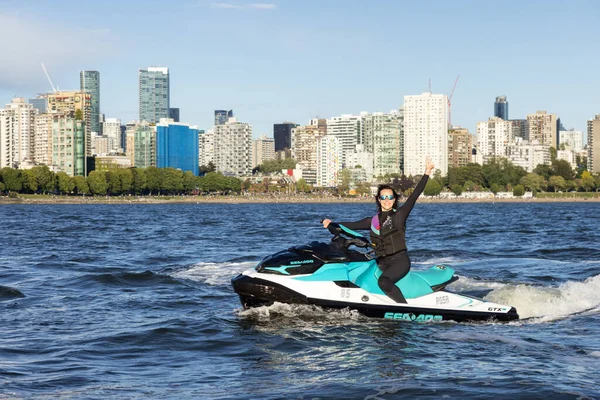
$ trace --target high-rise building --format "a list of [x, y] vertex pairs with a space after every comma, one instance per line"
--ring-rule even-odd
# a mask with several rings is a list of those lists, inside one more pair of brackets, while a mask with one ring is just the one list
[[34, 154], [33, 158], [36, 163], [49, 166], [52, 165], [52, 153], [53, 149], [52, 142], [52, 124], [53, 122], [51, 114], [43, 113], [44, 114], [39, 114], [35, 117], [34, 134]]
[[556, 149], [558, 146], [557, 123], [557, 116], [554, 114], [549, 114], [545, 111], [537, 111], [536, 114], [531, 114], [527, 115], [528, 132], [528, 136], [526, 139], [530, 142], [534, 142], [535, 140], [544, 145], [548, 145]]
[[497, 96], [494, 105], [494, 117], [496, 117], [500, 118], [504, 120], [508, 120], [509, 118], [507, 97], [503, 95], [504, 96]]
[[343, 168], [347, 167], [346, 162], [346, 154], [354, 151], [357, 144], [361, 144], [360, 136], [361, 132], [361, 116], [359, 115], [344, 114], [338, 117], [334, 117], [327, 120], [327, 135], [331, 135], [337, 137], [339, 141], [339, 149], [340, 161]]
[[327, 131], [326, 119], [314, 119], [309, 122], [309, 125], [296, 127], [292, 130], [291, 151], [292, 158], [302, 165], [302, 177], [308, 184], [315, 185], [317, 181], [317, 164], [318, 160], [317, 149], [317, 144], [321, 138], [325, 136]]
[[337, 186], [337, 182], [338, 174], [341, 169], [340, 156], [340, 142], [339, 137], [328, 134], [319, 139], [317, 143], [317, 174], [316, 185], [320, 187], [333, 187]]
[[229, 117], [227, 122], [222, 125], [216, 125], [214, 128], [214, 157], [213, 162], [216, 166], [216, 170], [225, 174], [230, 174], [236, 176], [243, 176], [251, 174], [251, 148], [252, 128], [250, 124], [246, 123], [238, 122], [235, 117]]
[[511, 141], [518, 137], [525, 140], [528, 136], [528, 123], [526, 119], [516, 119], [512, 120], [508, 120], [511, 126]]
[[215, 126], [220, 125], [224, 125], [229, 119], [233, 117], [233, 110], [215, 110], [214, 113], [214, 124]]
[[[391, 173], [399, 173], [403, 170], [404, 154], [403, 148], [404, 124], [404, 109], [394, 110], [389, 113], [376, 112], [372, 114], [366, 113], [361, 113], [361, 128], [362, 132], [361, 136], [364, 144], [365, 151], [371, 153], [373, 158], [373, 174], [376, 176], [385, 175]], [[373, 176], [368, 176], [369, 180]]]
[[252, 162], [251, 167], [254, 168], [259, 165], [260, 165], [266, 160], [270, 160], [274, 159], [275, 155], [274, 138], [269, 138], [265, 135], [263, 135], [258, 139], [252, 140]]
[[169, 117], [170, 99], [170, 77], [168, 68], [164, 67], [148, 67], [150, 68], [138, 70], [139, 86], [139, 120], [151, 123], [158, 123], [160, 119]]
[[470, 163], [473, 149], [473, 135], [470, 134], [467, 128], [455, 127], [449, 131], [448, 139], [449, 167], [457, 168], [458, 167], [463, 167]]
[[180, 109], [178, 108], [169, 108], [169, 118], [174, 120], [174, 122], [180, 122]]
[[86, 156], [91, 156], [91, 103], [92, 95], [79, 91], [62, 91], [44, 95], [48, 98], [48, 107], [47, 112], [51, 114], [59, 114], [74, 117], [83, 121], [84, 129], [84, 146]]
[[427, 92], [420, 95], [404, 96], [404, 175], [422, 175], [425, 170], [426, 156], [434, 163], [436, 169], [440, 170], [442, 175], [446, 175], [448, 168], [448, 103], [446, 95]]
[[299, 125], [291, 122], [282, 122], [284, 123], [274, 124], [273, 132], [274, 144], [276, 152], [280, 151], [284, 151], [286, 149], [291, 149], [291, 137], [292, 129], [296, 128]]
[[564, 144], [571, 150], [577, 153], [581, 152], [584, 146], [583, 141], [583, 131], [577, 131], [572, 129], [570, 130], [563, 130], [559, 132], [559, 145]]
[[211, 161], [214, 165], [215, 150], [214, 145], [215, 135], [213, 129], [210, 129], [205, 132], [199, 134], [199, 166], [208, 166]]
[[348, 168], [354, 175], [358, 175], [358, 170], [362, 170], [364, 173], [364, 179], [360, 179], [358, 180], [371, 181], [375, 175], [373, 165], [374, 165], [373, 158], [373, 153], [365, 151], [363, 144], [357, 144], [354, 153], [347, 153], [347, 162], [349, 166]]
[[546, 165], [550, 165], [551, 161], [550, 150], [550, 146], [539, 143], [539, 141], [530, 142], [519, 137], [516, 137], [515, 140], [510, 142], [506, 147], [506, 157], [516, 166], [520, 166], [530, 173], [540, 164]]
[[588, 154], [588, 171], [594, 174], [596, 173], [600, 173], [600, 114], [596, 114], [594, 119], [587, 121]]
[[482, 158], [483, 163], [487, 163], [496, 158], [501, 157], [506, 157], [507, 153], [506, 146], [511, 142], [511, 123], [498, 117], [491, 117], [486, 121], [477, 123], [478, 152]]
[[43, 96], [38, 96], [35, 98], [30, 98], [28, 102], [34, 106], [32, 107], [38, 110], [38, 114], [42, 114], [47, 112], [48, 102], [47, 97]]
[[121, 124], [121, 120], [117, 118], [106, 118], [103, 124], [103, 136], [110, 138], [111, 146], [113, 147], [109, 148], [108, 153], [115, 152], [123, 152], [123, 148], [121, 146], [122, 139]]
[[151, 126], [146, 122], [143, 121], [135, 125], [133, 131], [128, 132], [128, 138], [130, 145], [127, 150], [133, 165], [138, 168], [146, 168], [152, 166], [156, 166], [156, 127]]
[[198, 156], [198, 127], [180, 123], [175, 123], [172, 119], [164, 118], [156, 126], [156, 167], [161, 168], [169, 167], [185, 171], [191, 171], [196, 177], [199, 173]]
[[14, 98], [4, 109], [0, 109], [0, 168], [4, 167], [19, 168], [20, 165], [26, 162], [32, 162], [34, 157], [34, 138], [35, 118], [38, 111], [30, 104], [26, 102], [24, 98]]
[[90, 111], [91, 119], [91, 127], [90, 125], [91, 132], [102, 134], [102, 126], [100, 122], [100, 75], [98, 71], [84, 70], [80, 72], [80, 91], [91, 95], [91, 107]]
[[69, 114], [57, 114], [52, 115], [53, 124], [52, 127], [52, 165], [72, 176], [81, 176], [85, 175], [85, 161], [86, 157], [85, 148], [85, 126], [84, 121], [80, 120]]

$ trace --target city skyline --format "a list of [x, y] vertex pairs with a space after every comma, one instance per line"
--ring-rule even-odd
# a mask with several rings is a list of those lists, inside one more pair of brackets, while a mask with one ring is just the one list
[[[150, 66], [168, 67], [171, 74], [171, 102], [181, 109], [181, 120], [207, 130], [212, 126], [215, 109], [233, 109], [240, 120], [252, 124], [255, 137], [273, 134], [273, 124], [289, 121], [304, 125], [312, 118], [393, 110], [402, 106], [404, 95], [416, 95], [429, 91], [430, 78], [433, 93], [449, 94], [456, 76], [461, 75], [452, 99], [452, 122], [476, 133], [476, 123], [492, 117], [495, 97], [506, 95], [510, 104], [510, 119], [522, 118], [541, 109], [557, 115], [566, 127], [586, 132], [586, 122], [600, 111], [599, 84], [594, 78], [599, 59], [592, 53], [598, 34], [593, 17], [600, 8], [598, 2], [586, 1], [541, 7], [535, 2], [509, 2], [504, 10], [495, 10], [493, 4], [476, 5], [466, 10], [438, 1], [422, 4], [386, 1], [377, 3], [331, 1], [327, 3], [278, 1], [270, 3], [190, 1], [172, 5], [158, 14], [154, 8], [163, 3], [133, 1], [121, 5], [116, 16], [87, 3], [80, 4], [70, 0], [21, 2], [6, 0], [0, 13], [0, 34], [13, 39], [3, 44], [10, 54], [18, 54], [0, 65], [0, 96], [6, 105], [15, 96], [28, 98], [51, 90], [40, 64], [44, 62], [55, 85], [66, 91], [79, 89], [79, 72], [87, 69], [101, 72], [101, 112], [110, 118], [118, 118], [125, 122], [138, 119], [138, 70]], [[161, 31], [139, 30], [141, 26], [161, 23]]]

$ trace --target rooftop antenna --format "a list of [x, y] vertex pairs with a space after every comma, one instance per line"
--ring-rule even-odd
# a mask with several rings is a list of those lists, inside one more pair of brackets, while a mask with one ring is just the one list
[[57, 92], [57, 88], [55, 88], [47, 71], [43, 63], [41, 63], [41, 65], [49, 82], [51, 87], [52, 87], [53, 92], [55, 93]]

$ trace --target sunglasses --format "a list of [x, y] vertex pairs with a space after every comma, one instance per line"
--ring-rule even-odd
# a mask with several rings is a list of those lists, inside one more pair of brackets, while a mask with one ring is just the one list
[[380, 195], [379, 198], [381, 200], [394, 200], [395, 198], [395, 196], [393, 195]]

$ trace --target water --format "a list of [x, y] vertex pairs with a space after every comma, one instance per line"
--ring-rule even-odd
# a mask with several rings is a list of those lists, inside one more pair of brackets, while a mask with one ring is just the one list
[[452, 264], [460, 277], [452, 289], [516, 306], [523, 320], [509, 323], [415, 323], [369, 319], [349, 311], [331, 311], [305, 306], [276, 305], [243, 311], [229, 281], [266, 255], [311, 240], [329, 241], [329, 234], [317, 223], [323, 216], [342, 221], [372, 214], [371, 204], [139, 205], [2, 205], [0, 209], [0, 398], [82, 399], [108, 398], [313, 399], [352, 398], [362, 399], [425, 398], [600, 398], [600, 203], [420, 204], [409, 218], [407, 241], [415, 270], [437, 263]]

